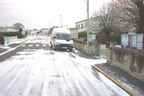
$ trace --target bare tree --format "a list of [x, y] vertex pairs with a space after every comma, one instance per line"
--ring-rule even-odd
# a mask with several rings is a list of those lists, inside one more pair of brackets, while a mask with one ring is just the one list
[[[109, 46], [111, 41], [111, 32], [120, 32], [118, 33], [125, 32], [135, 32], [144, 33], [144, 0], [112, 0], [112, 2], [108, 4], [106, 4], [101, 8], [100, 13], [95, 15], [95, 17], [99, 17], [98, 23], [99, 21], [99, 26], [97, 26], [97, 23], [95, 23], [94, 19], [93, 22], [90, 23], [90, 29], [96, 31], [101, 31], [101, 33], [102, 33], [107, 45]], [[102, 39], [102, 36], [101, 37]]]
[[114, 1], [115, 5], [115, 8], [119, 9], [120, 11], [121, 9], [120, 18], [121, 22], [125, 22], [125, 26], [129, 28], [130, 29], [131, 29], [130, 26], [135, 28], [132, 28], [136, 30], [132, 30], [140, 33], [144, 33], [144, 0], [116, 0]]
[[110, 36], [111, 32], [135, 32], [144, 33], [144, 0], [112, 0], [112, 2], [106, 5], [105, 5], [101, 8], [100, 15], [100, 27], [101, 31], [105, 34], [107, 38], [106, 39], [108, 47], [110, 43]]
[[[100, 38], [104, 37], [105, 41], [105, 42], [109, 48], [110, 44], [110, 34], [112, 31], [114, 26], [113, 25], [113, 8], [112, 3], [107, 4], [109, 5], [105, 5], [101, 8], [99, 16], [99, 23], [100, 21], [99, 25], [100, 23], [99, 27], [100, 25], [100, 30], [102, 34], [98, 34], [100, 35], [99, 37], [99, 38], [102, 37]], [[103, 36], [100, 36], [102, 35], [103, 33]]]
[[23, 36], [23, 34], [22, 33], [25, 27], [22, 23], [15, 23], [13, 26], [14, 28], [18, 30], [17, 38], [18, 36], [18, 38], [22, 38]]
[[[122, 29], [127, 29], [126, 33], [127, 32], [131, 32], [144, 33], [144, 0], [116, 0], [112, 3], [114, 3], [116, 11], [120, 10], [122, 10], [118, 12], [120, 12], [119, 17], [120, 22], [119, 25], [122, 26]], [[132, 55], [131, 62], [129, 66], [129, 68], [132, 72], [137, 70], [138, 67], [138, 72], [142, 72], [141, 71], [144, 66], [144, 65], [141, 60], [142, 60], [143, 56], [144, 55], [136, 54], [136, 56], [134, 55]], [[134, 62], [137, 62], [137, 64], [136, 66]], [[144, 41], [144, 36], [143, 38], [143, 43]], [[134, 59], [136, 58], [139, 60]]]
[[24, 29], [26, 27], [21, 23], [16, 23], [12, 26], [16, 29]]

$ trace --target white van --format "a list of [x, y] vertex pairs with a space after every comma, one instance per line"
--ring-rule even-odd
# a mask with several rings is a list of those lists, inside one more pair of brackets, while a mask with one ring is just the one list
[[51, 47], [55, 49], [56, 50], [63, 49], [67, 50], [72, 51], [73, 47], [73, 42], [71, 33], [68, 29], [60, 28], [54, 28], [51, 35], [51, 40], [50, 41]]

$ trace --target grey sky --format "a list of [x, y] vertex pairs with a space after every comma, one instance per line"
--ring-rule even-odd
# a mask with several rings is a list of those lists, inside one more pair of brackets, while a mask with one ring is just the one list
[[[16, 22], [21, 22], [28, 28], [35, 28], [48, 27], [54, 25], [59, 25], [60, 23], [60, 13], [63, 17], [63, 23], [66, 25], [73, 25], [75, 22], [86, 18], [86, 0], [0, 0], [0, 13], [1, 11], [0, 20], [0, 25], [11, 25]], [[106, 2], [110, 0], [90, 0], [90, 13], [92, 16], [92, 13], [100, 8], [104, 1]]]

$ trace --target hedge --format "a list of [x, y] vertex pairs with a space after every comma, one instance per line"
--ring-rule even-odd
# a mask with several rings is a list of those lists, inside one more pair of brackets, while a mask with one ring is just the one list
[[2, 32], [1, 34], [4, 36], [17, 36], [18, 32]]
[[81, 32], [79, 33], [78, 34], [79, 39], [80, 38], [87, 37], [87, 32]]

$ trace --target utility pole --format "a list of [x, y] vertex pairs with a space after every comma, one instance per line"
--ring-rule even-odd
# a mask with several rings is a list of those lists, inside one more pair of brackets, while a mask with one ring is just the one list
[[89, 33], [89, 0], [87, 0], [87, 5], [86, 3], [87, 7], [87, 48], [89, 45], [88, 37]]
[[59, 15], [60, 23], [60, 27], [63, 27], [63, 15], [61, 14]]
[[89, 19], [89, 0], [87, 0], [87, 19]]

